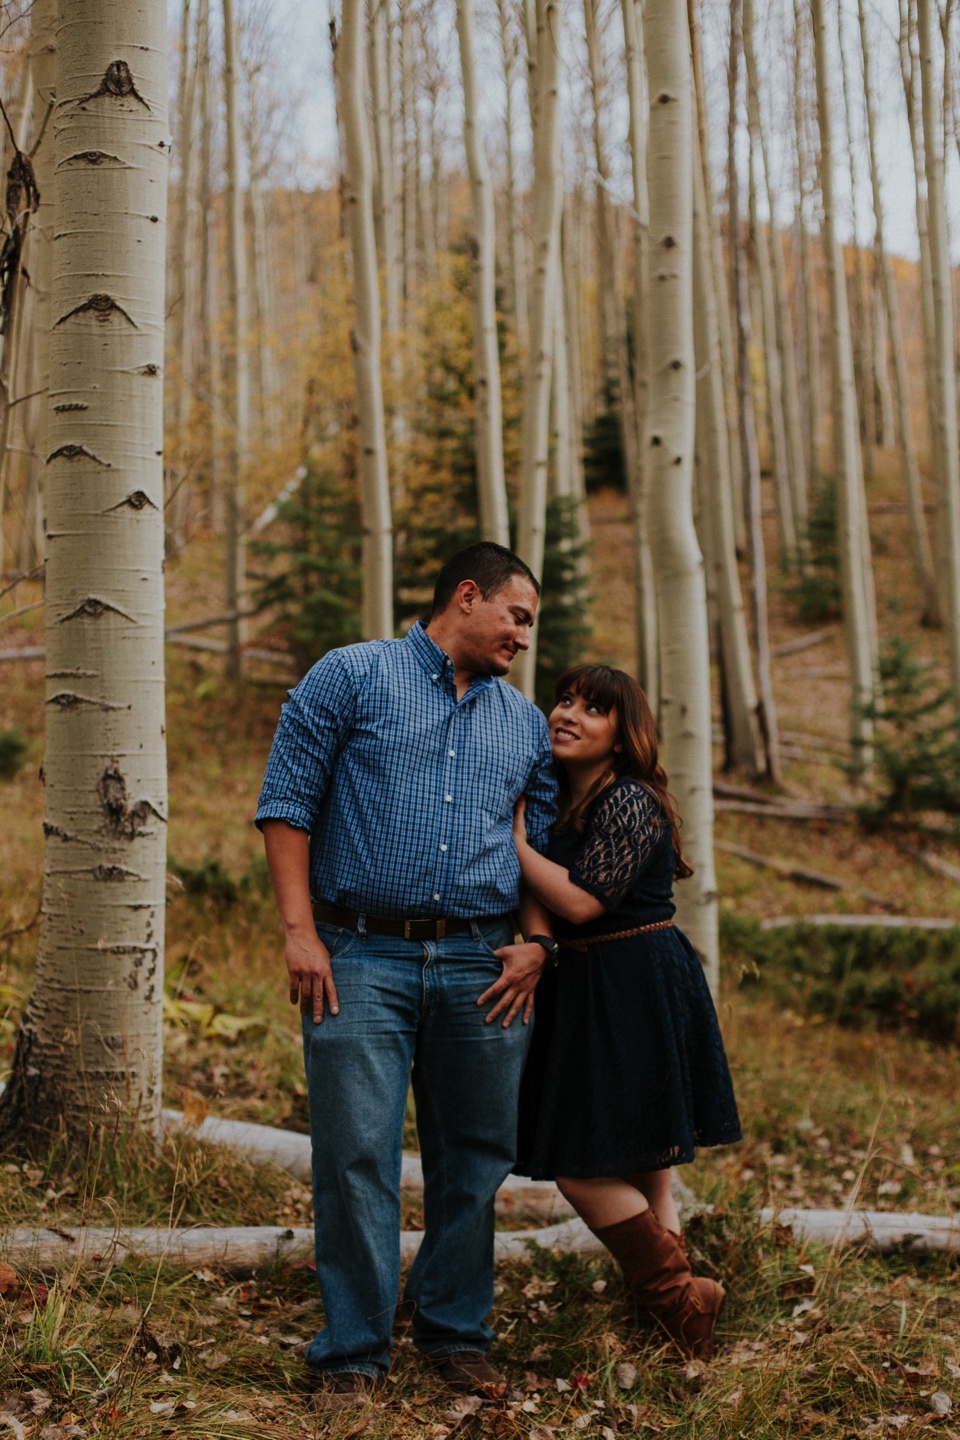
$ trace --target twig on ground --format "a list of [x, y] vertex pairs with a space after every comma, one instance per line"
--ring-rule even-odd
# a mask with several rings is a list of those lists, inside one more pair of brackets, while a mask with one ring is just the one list
[[838, 633], [838, 627], [833, 625], [771, 647], [771, 655], [777, 658], [801, 652], [806, 649], [820, 645]]
[[768, 918], [760, 921], [761, 929], [765, 930], [804, 925], [820, 927], [833, 926], [848, 928], [860, 928], [873, 927], [930, 930], [948, 930], [960, 928], [960, 920], [925, 917], [859, 914], [838, 914], [799, 915]]
[[932, 852], [910, 842], [902, 841], [898, 847], [902, 852], [913, 858], [933, 873], [944, 876], [955, 883], [960, 885], [960, 867], [954, 865]]

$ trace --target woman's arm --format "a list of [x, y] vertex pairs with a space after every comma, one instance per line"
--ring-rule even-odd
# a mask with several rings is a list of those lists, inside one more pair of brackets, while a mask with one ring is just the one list
[[601, 901], [571, 881], [565, 868], [547, 859], [532, 848], [526, 840], [523, 799], [518, 804], [514, 821], [514, 837], [524, 882], [533, 895], [555, 914], [572, 923], [581, 924], [598, 918], [606, 912], [606, 908]]

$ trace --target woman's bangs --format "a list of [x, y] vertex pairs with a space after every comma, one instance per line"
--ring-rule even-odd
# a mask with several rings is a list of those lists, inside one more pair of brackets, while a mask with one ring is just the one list
[[586, 701], [596, 705], [607, 714], [612, 710], [618, 708], [620, 699], [616, 673], [607, 667], [600, 665], [581, 665], [571, 668], [557, 679], [555, 690], [557, 700], [566, 692], [577, 694]]

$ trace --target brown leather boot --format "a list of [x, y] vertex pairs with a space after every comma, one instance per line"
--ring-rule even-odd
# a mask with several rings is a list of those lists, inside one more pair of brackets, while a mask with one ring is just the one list
[[652, 1210], [648, 1209], [629, 1219], [593, 1232], [616, 1259], [623, 1273], [628, 1293], [639, 1314], [654, 1319], [684, 1351], [695, 1358], [705, 1359], [712, 1353], [715, 1328], [725, 1296], [724, 1288], [714, 1280], [693, 1277], [685, 1251], [677, 1236], [664, 1228]]

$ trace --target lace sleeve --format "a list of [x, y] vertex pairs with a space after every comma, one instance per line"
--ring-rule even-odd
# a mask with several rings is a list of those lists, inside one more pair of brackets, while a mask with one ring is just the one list
[[600, 800], [590, 820], [583, 843], [570, 870], [570, 880], [602, 902], [609, 911], [615, 909], [635, 883], [650, 857], [663, 830], [664, 820], [658, 799], [638, 782], [616, 784]]

